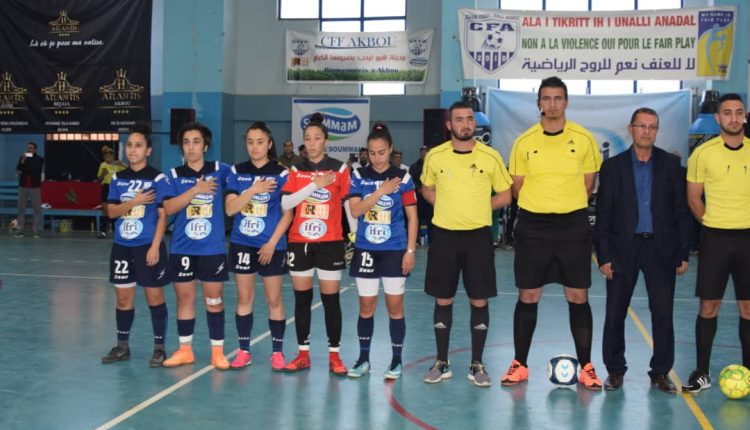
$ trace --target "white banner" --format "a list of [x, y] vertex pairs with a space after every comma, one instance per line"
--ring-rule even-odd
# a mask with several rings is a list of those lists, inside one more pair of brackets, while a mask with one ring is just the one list
[[[688, 132], [690, 124], [690, 92], [685, 90], [680, 92], [602, 96], [569, 96], [569, 103], [566, 113], [566, 118], [582, 125], [592, 132], [602, 152], [603, 159], [613, 156], [630, 147], [632, 140], [627, 130], [633, 111], [641, 107], [650, 107], [658, 113], [660, 126], [655, 144], [666, 151], [680, 154], [683, 166], [687, 163], [688, 149]], [[489, 89], [487, 100], [487, 114], [492, 125], [493, 134], [492, 138], [493, 146], [500, 152], [507, 164], [511, 148], [516, 138], [527, 129], [540, 120], [537, 104], [537, 94], [529, 92], [514, 92]]]
[[533, 78], [554, 75], [570, 79], [667, 79], [671, 80], [728, 79], [732, 56], [737, 8], [732, 6], [646, 11], [584, 12], [546, 12], [468, 9], [459, 9], [458, 15], [463, 74], [465, 79]]
[[324, 124], [328, 130], [328, 135], [329, 142], [326, 147], [327, 154], [333, 158], [346, 162], [352, 154], [356, 157], [360, 148], [366, 146], [366, 139], [369, 132], [370, 102], [368, 98], [325, 99], [303, 98], [292, 98], [292, 139], [296, 146], [304, 143], [303, 131], [313, 113], [318, 112], [324, 116]]
[[390, 82], [425, 83], [433, 34], [433, 30], [427, 30], [404, 32], [360, 32], [356, 33], [306, 32], [287, 30], [285, 59], [288, 83]]

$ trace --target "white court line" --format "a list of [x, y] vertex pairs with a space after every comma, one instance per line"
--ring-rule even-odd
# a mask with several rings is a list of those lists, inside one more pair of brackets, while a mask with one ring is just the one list
[[[119, 424], [181, 388], [214, 369], [214, 365], [209, 365], [205, 367], [160, 392], [123, 413], [117, 417], [98, 427], [96, 430], [104, 430], [109, 429]], [[251, 346], [271, 335], [270, 331], [266, 331], [252, 339], [250, 344]], [[319, 301], [311, 306], [311, 312], [322, 305], [322, 301]], [[286, 325], [290, 324], [295, 320], [294, 316], [286, 320]], [[228, 359], [233, 358], [237, 351], [235, 351], [227, 356]], [[342, 294], [351, 288], [345, 287], [340, 290]]]

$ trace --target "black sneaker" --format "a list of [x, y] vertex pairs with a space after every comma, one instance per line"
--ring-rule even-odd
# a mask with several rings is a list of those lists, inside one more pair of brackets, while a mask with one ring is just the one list
[[119, 361], [128, 360], [130, 357], [130, 351], [129, 347], [125, 346], [120, 346], [118, 345], [110, 350], [108, 354], [101, 359], [103, 364], [107, 364]]
[[166, 353], [164, 349], [155, 349], [150, 360], [149, 365], [152, 368], [162, 367], [164, 362], [166, 358]]
[[698, 393], [703, 390], [711, 388], [711, 381], [710, 374], [701, 372], [698, 370], [694, 370], [689, 376], [687, 385], [682, 385], [682, 392], [693, 393]]

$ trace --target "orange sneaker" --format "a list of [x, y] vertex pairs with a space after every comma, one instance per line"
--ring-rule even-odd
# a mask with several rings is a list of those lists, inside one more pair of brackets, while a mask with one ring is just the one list
[[193, 364], [195, 360], [191, 345], [189, 344], [181, 344], [178, 350], [174, 352], [171, 356], [162, 363], [162, 367], [176, 367], [189, 364]]
[[336, 375], [343, 376], [347, 375], [348, 371], [341, 359], [338, 352], [329, 352], [329, 371]]
[[299, 351], [297, 357], [286, 365], [283, 369], [286, 372], [296, 372], [302, 370], [309, 369], [311, 365], [311, 361], [309, 355], [309, 351]]
[[223, 345], [216, 345], [212, 346], [211, 363], [216, 369], [222, 370], [226, 370], [230, 368], [230, 363], [226, 358], [223, 351]]
[[502, 377], [501, 382], [501, 386], [513, 386], [517, 384], [528, 380], [528, 368], [524, 366], [518, 361], [514, 359], [511, 364], [506, 374]]
[[598, 391], [602, 390], [603, 385], [601, 380], [598, 377], [592, 364], [593, 363], [588, 362], [582, 369], [579, 375], [578, 382], [588, 389]]

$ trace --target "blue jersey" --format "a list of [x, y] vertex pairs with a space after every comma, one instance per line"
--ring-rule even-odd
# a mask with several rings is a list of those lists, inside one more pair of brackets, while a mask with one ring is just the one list
[[212, 179], [218, 186], [213, 194], [196, 194], [188, 205], [175, 214], [172, 238], [170, 245], [170, 254], [199, 255], [214, 255], [226, 253], [225, 242], [223, 194], [230, 169], [229, 165], [216, 161], [206, 161], [201, 171], [195, 171], [185, 165], [169, 170], [168, 179], [172, 186], [169, 195], [165, 196], [165, 200], [179, 196], [193, 187], [201, 176], [206, 180]]
[[[275, 161], [271, 161], [258, 169], [249, 161], [232, 166], [228, 181], [227, 190], [228, 194], [238, 195], [250, 188], [257, 180], [266, 179], [272, 179], [276, 182], [277, 186], [273, 192], [254, 195], [251, 199], [234, 217], [233, 227], [230, 239], [232, 243], [259, 248], [269, 241], [282, 217], [281, 200], [281, 191], [288, 178], [289, 171]], [[276, 250], [286, 250], [286, 236], [285, 233], [276, 245]]]
[[133, 171], [130, 167], [113, 175], [108, 194], [107, 202], [111, 204], [119, 204], [131, 200], [137, 193], [151, 190], [155, 191], [155, 198], [153, 202], [146, 205], [139, 205], [132, 208], [125, 214], [115, 220], [115, 234], [114, 243], [128, 247], [134, 247], [151, 244], [155, 235], [158, 218], [158, 208], [162, 207], [162, 202], [165, 196], [170, 190], [170, 185], [167, 177], [158, 170], [150, 166], [146, 167], [138, 171]]
[[375, 172], [370, 165], [353, 171], [349, 197], [359, 197], [364, 199], [378, 189], [385, 180], [396, 177], [403, 178], [396, 192], [381, 197], [375, 205], [358, 218], [358, 223], [355, 247], [359, 249], [373, 251], [405, 250], [407, 246], [407, 233], [403, 207], [416, 204], [416, 197], [414, 183], [408, 173], [396, 167], [391, 167], [382, 173]]

